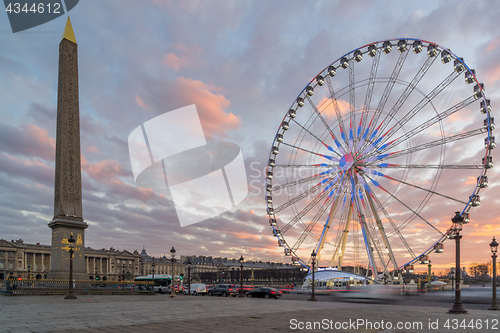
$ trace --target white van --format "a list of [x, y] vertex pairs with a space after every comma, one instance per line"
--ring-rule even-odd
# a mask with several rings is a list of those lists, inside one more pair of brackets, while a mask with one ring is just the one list
[[[205, 284], [201, 283], [197, 284], [191, 284], [190, 288], [191, 294], [195, 296], [199, 294], [202, 295], [208, 294], [207, 293], [207, 289]], [[185, 296], [188, 292], [188, 286], [184, 286], [184, 290], [183, 292]]]

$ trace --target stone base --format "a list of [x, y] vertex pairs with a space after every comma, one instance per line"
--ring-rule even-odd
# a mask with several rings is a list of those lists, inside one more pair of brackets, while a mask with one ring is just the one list
[[89, 226], [81, 218], [61, 217], [56, 217], [48, 224], [52, 231], [51, 264], [51, 269], [48, 275], [48, 279], [69, 279], [69, 259], [70, 259], [68, 239], [72, 233], [75, 240], [75, 245], [73, 257], [73, 279], [78, 280], [88, 280], [90, 275], [86, 272], [85, 261], [85, 253], [84, 230]]

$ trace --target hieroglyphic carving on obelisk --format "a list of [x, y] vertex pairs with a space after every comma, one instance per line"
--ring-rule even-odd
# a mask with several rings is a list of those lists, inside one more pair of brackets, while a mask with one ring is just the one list
[[78, 75], [78, 59], [76, 39], [69, 17], [59, 47], [59, 63], [58, 86], [56, 143], [55, 178], [54, 217], [49, 226], [52, 230], [51, 269], [48, 278], [65, 279], [69, 278], [69, 257], [67, 240], [71, 233], [76, 240], [73, 265], [73, 275], [75, 279], [89, 279], [85, 269], [84, 230], [89, 226], [83, 221], [82, 209], [81, 167], [80, 156], [79, 100]]

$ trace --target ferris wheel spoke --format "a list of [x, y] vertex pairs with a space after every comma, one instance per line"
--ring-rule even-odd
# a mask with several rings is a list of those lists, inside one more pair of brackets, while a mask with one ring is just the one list
[[[427, 149], [438, 146], [444, 145], [448, 143], [457, 141], [465, 139], [474, 136], [482, 134], [489, 131], [483, 127], [481, 128], [462, 133], [423, 144], [410, 148], [390, 154], [386, 154], [375, 156], [372, 156], [376, 158], [372, 161], [380, 161], [405, 155], [411, 154], [415, 152]], [[371, 158], [368, 158], [363, 161], [372, 162]]]
[[[314, 103], [308, 95], [307, 99], [317, 115], [320, 119], [330, 134], [336, 145], [343, 155], [346, 153], [344, 148], [335, 136], [333, 132], [328, 124], [322, 115], [319, 111]], [[340, 156], [337, 152], [333, 151], [336, 153]]]
[[320, 207], [313, 218], [308, 224], [306, 228], [302, 234], [300, 236], [292, 247], [291, 249], [295, 252], [302, 244], [307, 237], [307, 236], [312, 235], [311, 231], [315, 226], [324, 213], [327, 209], [330, 203], [334, 200], [333, 198], [329, 196]]
[[355, 141], [353, 137], [352, 128], [352, 123], [356, 123], [355, 118], [355, 90], [354, 63], [355, 63], [352, 58], [349, 62], [350, 62], [349, 71], [349, 94], [350, 118], [350, 122], [349, 145], [349, 152], [353, 151], [352, 150], [352, 147]]
[[384, 164], [375, 165], [378, 167], [383, 168], [393, 168], [416, 169], [468, 169], [483, 169], [484, 165], [429, 165], [419, 165], [413, 164], [409, 165], [395, 164], [382, 163]]
[[[345, 125], [344, 125], [342, 116], [340, 112], [340, 109], [337, 102], [336, 94], [334, 90], [329, 76], [325, 76], [325, 80], [327, 83], [329, 91], [329, 98], [331, 99], [332, 103], [333, 104], [337, 119], [339, 123], [339, 128], [341, 132], [341, 134], [344, 134]], [[342, 135], [345, 144], [345, 135]]]
[[388, 176], [382, 173], [375, 170], [364, 167], [360, 167], [361, 170], [368, 174], [379, 176], [386, 178], [395, 182], [410, 186], [417, 189], [424, 191], [428, 193], [437, 195], [453, 201], [467, 205], [467, 202], [448, 196], [432, 190], [424, 188], [414, 184]]
[[400, 137], [387, 144], [383, 145], [375, 150], [380, 153], [391, 149], [404, 141], [409, 139], [413, 137], [419, 133], [427, 129], [433, 125], [441, 121], [459, 111], [472, 103], [477, 100], [475, 96], [470, 96], [470, 97], [458, 103], [439, 114], [430, 119], [424, 123], [411, 130]]
[[387, 136], [387, 140], [388, 140], [417, 114], [446, 88], [462, 73], [454, 71], [439, 84], [428, 94], [416, 105], [401, 118], [397, 123], [389, 132]]
[[[413, 78], [412, 80], [403, 92], [399, 98], [393, 106], [386, 117], [386, 119], [393, 119], [396, 114], [399, 111], [415, 88], [425, 75], [432, 65], [437, 58], [438, 57], [428, 57], [420, 69]], [[389, 122], [388, 120], [382, 127], [380, 131], [383, 132], [387, 126]], [[393, 130], [391, 129], [389, 132]]]
[[328, 179], [325, 179], [321, 181], [312, 187], [298, 195], [292, 198], [288, 201], [276, 208], [274, 209], [275, 213], [277, 213], [281, 211], [286, 208], [287, 208], [305, 198], [311, 194], [323, 188], [323, 192], [327, 190], [337, 181], [339, 177], [338, 176], [332, 180]]
[[[373, 57], [372, 65], [368, 82], [365, 98], [362, 116], [361, 125], [361, 132], [365, 131], [366, 121], [368, 114], [368, 110], [370, 109], [371, 101], [375, 84], [375, 79], [377, 76], [378, 67], [381, 53], [380, 51], [376, 51]], [[359, 149], [360, 143], [358, 145], [357, 151]], [[358, 129], [358, 138], [360, 134]]]
[[315, 206], [324, 198], [328, 196], [328, 199], [333, 194], [334, 190], [330, 192], [326, 191], [332, 186], [335, 185], [340, 177], [335, 177], [335, 179], [330, 182], [329, 186], [328, 186], [309, 203], [296, 215], [282, 228], [282, 232], [283, 234], [295, 225], [304, 216]]
[[273, 186], [273, 191], [278, 190], [284, 189], [288, 187], [297, 186], [297, 185], [312, 181], [323, 178], [329, 178], [329, 176], [322, 175], [316, 174], [317, 175], [302, 178], [297, 180], [290, 181], [286, 183], [278, 185]]
[[318, 153], [312, 151], [286, 142], [281, 142], [281, 144], [288, 146], [292, 148], [306, 152], [313, 155], [319, 156], [334, 162], [338, 162], [340, 160], [336, 158], [331, 156]]
[[[385, 105], [396, 82], [405, 61], [409, 51], [403, 51], [400, 55], [386, 86], [382, 96], [376, 109], [375, 116], [375, 120], [374, 124], [377, 124], [380, 117], [385, 107]], [[372, 133], [370, 131], [369, 135]]]
[[382, 190], [394, 199], [400, 203], [413, 213], [413, 214], [417, 216], [428, 225], [442, 236], [445, 236], [442, 232], [429, 222], [417, 212], [411, 208], [397, 197], [387, 190], [381, 186], [378, 182], [371, 178], [372, 177], [367, 176], [367, 178], [371, 181], [373, 185], [381, 189]]
[[318, 168], [331, 168], [332, 166], [328, 164], [324, 163], [319, 163], [321, 164], [278, 164], [274, 165], [274, 168]]
[[368, 194], [374, 199], [375, 203], [379, 210], [383, 213], [385, 217], [389, 222], [394, 231], [398, 236], [410, 255], [414, 258], [416, 257], [416, 256], [414, 252], [402, 234], [400, 227], [399, 229], [391, 216], [384, 207], [378, 198], [376, 194], [372, 191]]

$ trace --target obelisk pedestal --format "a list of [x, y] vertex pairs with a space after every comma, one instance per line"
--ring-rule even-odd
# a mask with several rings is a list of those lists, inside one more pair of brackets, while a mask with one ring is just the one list
[[78, 79], [78, 60], [76, 40], [69, 17], [59, 47], [59, 61], [56, 140], [55, 183], [54, 206], [54, 218], [48, 225], [52, 230], [51, 265], [51, 269], [48, 275], [48, 279], [68, 279], [70, 255], [68, 251], [68, 239], [72, 233], [75, 240], [73, 263], [73, 279], [78, 280], [88, 280], [85, 264], [84, 230], [89, 226], [83, 221], [82, 209], [81, 167], [80, 156], [79, 100]]

